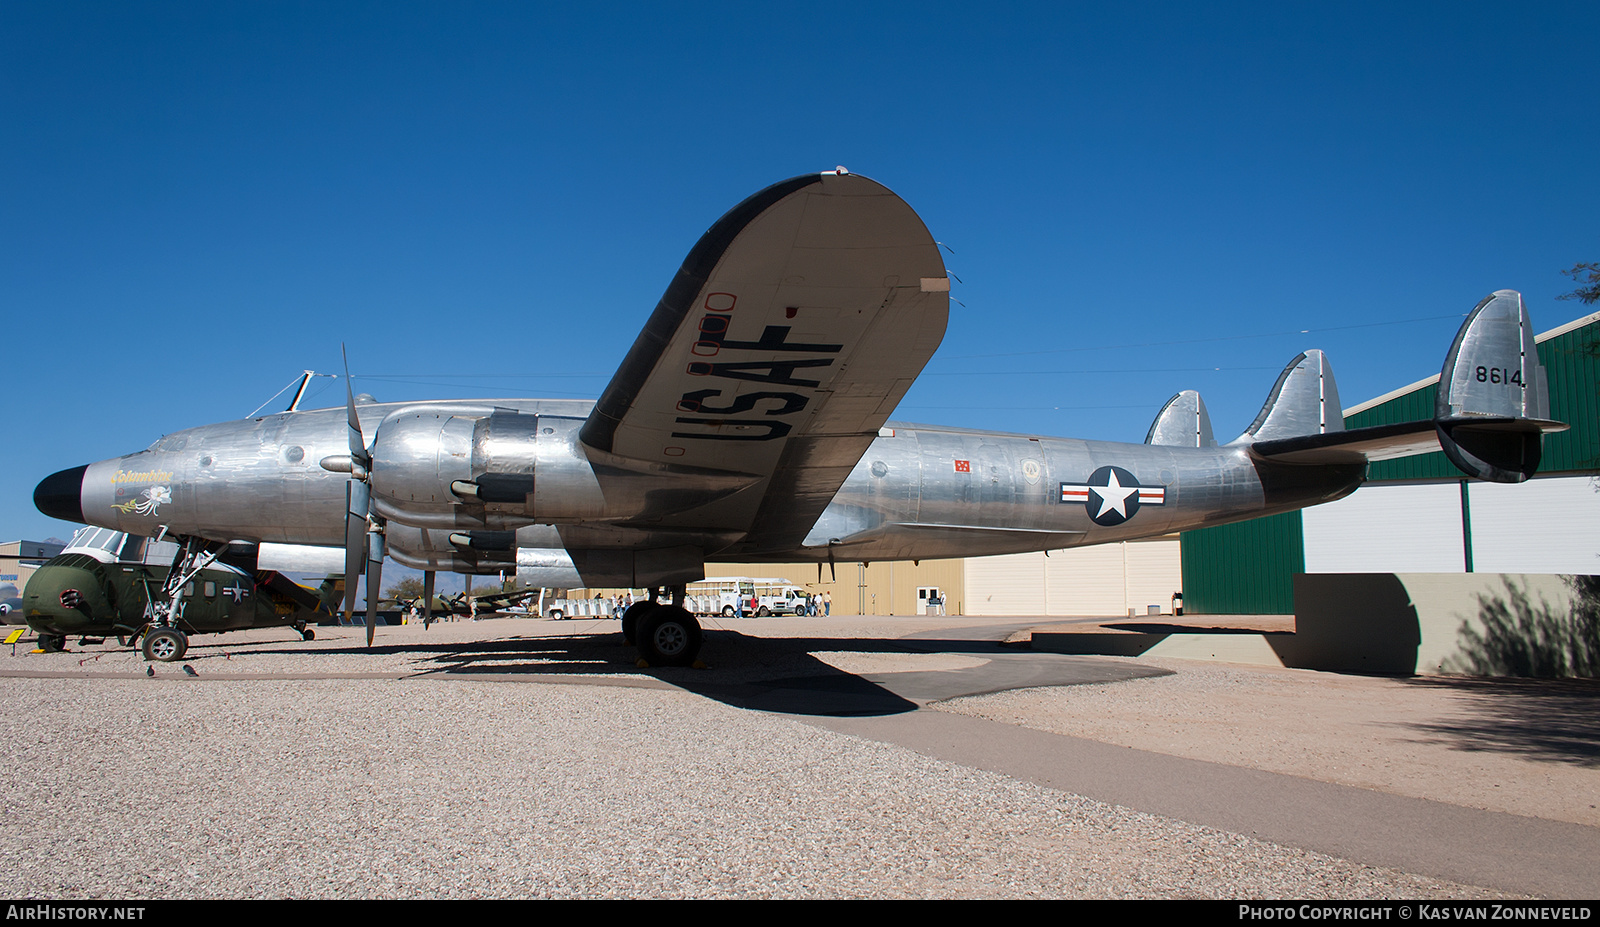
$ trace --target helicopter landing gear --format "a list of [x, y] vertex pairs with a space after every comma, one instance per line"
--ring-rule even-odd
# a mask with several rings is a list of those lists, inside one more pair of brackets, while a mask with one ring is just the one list
[[143, 655], [147, 661], [171, 662], [181, 659], [186, 652], [188, 644], [187, 635], [175, 627], [152, 628], [145, 636], [142, 646]]
[[[191, 536], [180, 538], [180, 546], [159, 594], [151, 597], [147, 613], [151, 623], [143, 638], [142, 651], [146, 660], [168, 662], [180, 660], [187, 651], [188, 637], [177, 626], [183, 607], [183, 597], [186, 590], [192, 591], [191, 584], [202, 571], [216, 561], [227, 545]], [[165, 538], [166, 530], [163, 526], [156, 539]]]

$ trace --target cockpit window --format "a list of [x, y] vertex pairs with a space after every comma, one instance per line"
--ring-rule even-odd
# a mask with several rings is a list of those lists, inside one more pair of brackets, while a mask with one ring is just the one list
[[186, 436], [179, 434], [174, 434], [161, 437], [151, 444], [147, 450], [158, 451], [180, 451], [184, 449], [187, 442]]
[[127, 534], [105, 528], [89, 526], [78, 530], [65, 550], [87, 552], [97, 560], [108, 562], [115, 560], [117, 553], [123, 547]]
[[143, 536], [131, 535], [126, 535], [126, 540], [122, 546], [118, 555], [118, 560], [125, 563], [137, 563], [142, 561], [143, 551], [146, 540]]

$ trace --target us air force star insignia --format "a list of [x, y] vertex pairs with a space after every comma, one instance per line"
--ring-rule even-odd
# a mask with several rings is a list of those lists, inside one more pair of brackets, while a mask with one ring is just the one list
[[1119, 467], [1104, 466], [1095, 470], [1085, 484], [1060, 483], [1060, 499], [1062, 503], [1083, 502], [1091, 519], [1095, 524], [1108, 527], [1118, 525], [1133, 517], [1141, 505], [1165, 505], [1165, 488], [1157, 486], [1142, 486], [1131, 472]]

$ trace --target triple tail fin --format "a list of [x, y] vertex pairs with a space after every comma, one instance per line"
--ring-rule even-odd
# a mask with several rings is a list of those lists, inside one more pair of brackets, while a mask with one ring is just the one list
[[1260, 441], [1309, 435], [1327, 434], [1344, 430], [1342, 408], [1331, 366], [1322, 351], [1313, 349], [1299, 355], [1288, 364], [1278, 379], [1256, 419], [1233, 444], [1247, 444]]
[[1450, 349], [1441, 372], [1435, 410], [1435, 422], [1442, 451], [1460, 469], [1472, 477], [1499, 482], [1522, 482], [1536, 471], [1542, 453], [1542, 433], [1566, 427], [1550, 420], [1546, 372], [1539, 362], [1531, 323], [1520, 293], [1501, 289], [1480, 302], [1468, 317]]
[[1309, 351], [1286, 367], [1258, 418], [1234, 444], [1246, 444], [1256, 460], [1296, 464], [1329, 465], [1396, 458], [1442, 450], [1456, 467], [1472, 478], [1515, 484], [1529, 479], [1538, 467], [1544, 433], [1566, 430], [1567, 425], [1549, 419], [1547, 378], [1538, 360], [1532, 327], [1520, 293], [1503, 289], [1482, 300], [1464, 322], [1446, 358], [1439, 382], [1433, 419], [1345, 430], [1333, 377], [1320, 351]]
[[1217, 446], [1210, 419], [1204, 403], [1199, 393], [1193, 390], [1184, 390], [1172, 397], [1163, 407], [1152, 424], [1145, 440], [1146, 445], [1174, 446], [1203, 448]]

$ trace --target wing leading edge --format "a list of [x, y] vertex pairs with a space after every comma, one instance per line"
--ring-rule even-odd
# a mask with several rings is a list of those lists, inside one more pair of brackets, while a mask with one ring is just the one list
[[794, 547], [819, 516], [942, 340], [948, 317], [948, 280], [936, 243], [914, 211], [889, 189], [856, 174], [826, 173], [792, 178], [757, 193], [724, 215], [694, 247], [579, 433], [597, 466], [621, 472], [737, 473], [749, 476], [747, 487], [687, 511], [645, 512], [653, 527], [744, 531], [740, 552]]

